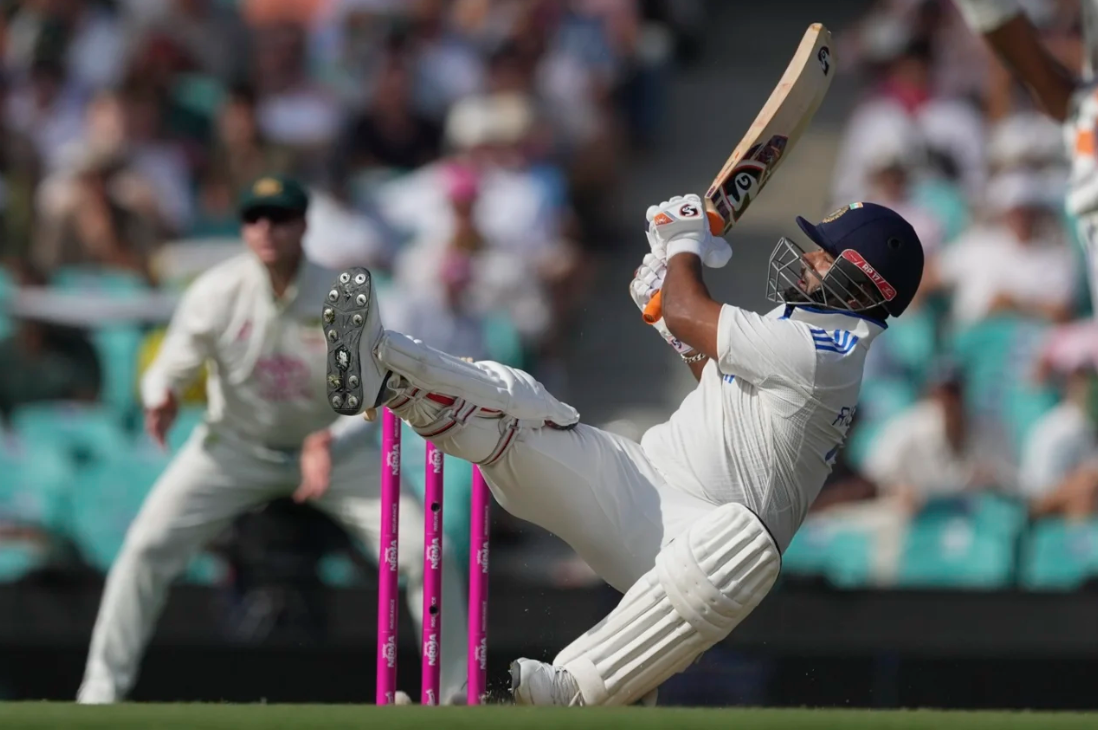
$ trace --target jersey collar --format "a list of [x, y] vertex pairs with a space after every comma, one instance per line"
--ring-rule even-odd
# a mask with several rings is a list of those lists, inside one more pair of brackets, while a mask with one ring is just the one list
[[854, 313], [846, 313], [806, 306], [799, 306], [787, 305], [782, 317], [793, 321], [804, 322], [826, 329], [840, 329], [849, 331], [864, 339], [872, 339], [885, 330], [888, 325], [881, 320]]

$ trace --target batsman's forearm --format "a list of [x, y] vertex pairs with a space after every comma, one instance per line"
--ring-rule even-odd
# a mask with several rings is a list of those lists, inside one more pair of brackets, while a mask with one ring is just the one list
[[1064, 121], [1069, 114], [1072, 94], [1076, 85], [1076, 78], [1041, 43], [1037, 30], [1024, 14], [1018, 14], [998, 27], [983, 34], [985, 39], [1000, 59], [1022, 82], [1050, 116], [1059, 121]]
[[672, 257], [669, 261], [662, 289], [662, 311], [665, 324], [674, 336], [694, 349], [712, 358], [716, 356], [717, 342], [717, 330], [720, 317], [721, 305], [710, 297], [702, 277], [702, 266], [700, 258], [694, 254], [682, 253]]

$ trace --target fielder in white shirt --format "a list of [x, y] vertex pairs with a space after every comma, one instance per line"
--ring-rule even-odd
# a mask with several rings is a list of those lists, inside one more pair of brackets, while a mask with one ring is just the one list
[[[201, 275], [185, 293], [175, 313], [160, 352], [141, 383], [148, 433], [162, 445], [175, 417], [180, 394], [208, 365], [208, 411], [205, 419], [158, 480], [132, 525], [107, 580], [77, 701], [84, 703], [108, 703], [122, 700], [136, 681], [139, 663], [171, 583], [193, 556], [240, 514], [281, 496], [310, 501], [345, 527], [376, 557], [380, 523], [379, 454], [360, 429], [336, 449], [324, 484], [301, 485], [299, 457], [303, 444], [326, 447], [341, 428], [362, 423], [360, 418], [334, 418], [325, 391], [324, 336], [315, 302], [324, 296], [337, 272], [310, 263], [301, 252], [309, 197], [298, 182], [270, 176], [256, 182], [241, 202], [242, 234], [248, 250]], [[407, 606], [420, 631], [422, 614], [422, 506], [409, 496], [400, 502], [400, 566], [407, 583]], [[465, 674], [465, 601], [455, 598], [443, 614], [442, 696], [446, 702], [462, 697]], [[464, 590], [453, 560], [444, 562], [443, 593], [460, 597]]]
[[700, 275], [702, 264], [722, 266], [732, 253], [725, 241], [712, 236], [698, 195], [675, 198], [648, 210], [650, 248], [630, 290], [641, 309], [660, 290], [664, 313], [658, 329], [681, 353], [700, 383], [668, 421], [647, 431], [640, 443], [579, 423], [579, 413], [553, 397], [527, 373], [489, 361], [465, 362], [381, 326], [368, 270], [355, 268], [340, 275], [325, 296], [322, 313], [328, 335], [329, 399], [338, 413], [351, 414], [386, 406], [446, 452], [480, 465], [496, 499], [505, 509], [560, 536], [609, 584], [626, 594], [615, 611], [564, 649], [551, 664], [521, 658], [512, 664], [512, 691], [517, 703], [539, 705], [620, 705], [655, 701], [655, 688], [725, 637], [760, 603], [778, 577], [782, 555], [829, 473], [855, 413], [866, 352], [889, 316], [900, 315], [915, 294], [923, 269], [923, 251], [914, 229], [894, 211], [865, 202], [842, 207], [817, 227], [798, 217], [798, 225], [820, 249], [807, 252], [783, 237], [770, 258], [768, 294], [782, 305], [766, 317], [711, 300]]

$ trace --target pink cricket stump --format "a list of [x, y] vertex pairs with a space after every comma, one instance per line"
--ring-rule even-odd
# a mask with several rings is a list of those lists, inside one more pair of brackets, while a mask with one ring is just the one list
[[467, 683], [467, 704], [472, 705], [481, 704], [486, 693], [487, 661], [488, 583], [489, 557], [489, 514], [490, 500], [488, 487], [479, 468], [474, 465], [471, 496], [469, 587]]
[[440, 701], [440, 653], [442, 594], [443, 489], [443, 453], [427, 441], [425, 463], [423, 589], [423, 600], [421, 705], [437, 705]]
[[395, 696], [397, 677], [398, 599], [398, 533], [399, 517], [401, 421], [387, 409], [383, 409], [382, 436], [383, 465], [381, 479], [381, 524], [379, 554], [379, 581], [376, 701], [377, 705], [392, 704]]

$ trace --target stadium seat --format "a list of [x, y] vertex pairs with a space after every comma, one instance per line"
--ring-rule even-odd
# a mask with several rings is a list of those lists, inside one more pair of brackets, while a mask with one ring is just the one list
[[8, 313], [9, 302], [15, 291], [15, 282], [7, 271], [0, 265], [0, 340], [9, 336], [13, 330], [13, 325]]
[[985, 320], [956, 334], [948, 348], [964, 374], [966, 385], [965, 400], [972, 413], [979, 417], [1000, 422], [1014, 454], [1019, 452], [1033, 423], [1056, 404], [1057, 396], [1052, 388], [1037, 384], [1031, 376], [1033, 360], [1039, 350], [1040, 339], [1048, 332], [1046, 324], [1016, 317], [1002, 316]]
[[974, 495], [957, 498], [934, 500], [910, 524], [900, 566], [898, 584], [906, 587], [961, 588], [993, 589], [1006, 586], [1013, 580], [1016, 543], [1020, 526], [1016, 511], [1004, 503], [996, 503], [997, 498]]
[[783, 556], [782, 568], [784, 573], [802, 576], [825, 576], [835, 585], [849, 588], [866, 586], [871, 580], [871, 536], [860, 530], [842, 526], [826, 520], [809, 520], [795, 536]]
[[128, 439], [114, 412], [102, 405], [60, 402], [46, 402], [26, 405], [19, 408], [14, 412], [12, 419], [13, 430], [18, 440], [25, 446], [41, 444], [51, 444], [62, 450], [68, 458], [76, 462], [101, 460], [111, 458], [126, 450]]
[[138, 512], [147, 494], [168, 463], [169, 457], [152, 449], [139, 450], [135, 449], [88, 466], [78, 473], [73, 491], [72, 536], [89, 564], [102, 571], [106, 571], [117, 555], [129, 526]]
[[[40, 445], [32, 448], [0, 450], [0, 523], [40, 530], [45, 536], [57, 536], [63, 533], [69, 509], [68, 492], [72, 473], [69, 462], [59, 450], [49, 445]], [[53, 540], [19, 539], [0, 540], [0, 583], [18, 580], [34, 569], [42, 566], [49, 560]]]
[[1023, 543], [1019, 582], [1025, 588], [1031, 590], [1073, 590], [1098, 574], [1098, 520], [1093, 519], [1082, 522], [1069, 522], [1060, 518], [1049, 518], [1037, 522], [1032, 528]]
[[844, 446], [844, 454], [847, 461], [854, 468], [861, 469], [873, 445], [874, 440], [889, 419], [911, 406], [919, 398], [916, 386], [911, 381], [889, 378], [879, 378], [864, 381], [859, 397], [858, 412], [855, 424]]
[[52, 532], [63, 532], [70, 509], [71, 481], [74, 474], [72, 464], [60, 447], [50, 442], [33, 442], [0, 450], [0, 514], [0, 521], [37, 526]]
[[[137, 404], [138, 356], [143, 335], [141, 327], [127, 323], [101, 326], [92, 333], [92, 341], [100, 357], [103, 375], [102, 400], [112, 407], [122, 420], [134, 416]], [[91, 291], [119, 298], [143, 295], [149, 291], [149, 285], [140, 275], [125, 271], [78, 267], [63, 267], [51, 277], [51, 285], [66, 291]]]

